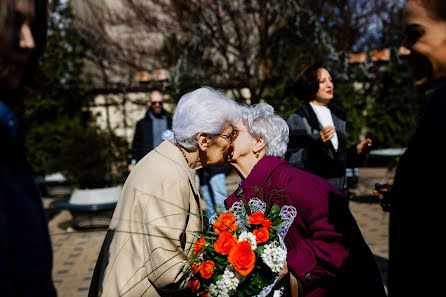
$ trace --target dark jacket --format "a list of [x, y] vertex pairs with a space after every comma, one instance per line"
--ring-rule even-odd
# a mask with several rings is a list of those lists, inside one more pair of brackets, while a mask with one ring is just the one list
[[445, 183], [446, 179], [446, 142], [445, 138], [446, 124], [446, 83], [436, 89], [427, 100], [416, 131], [409, 143], [406, 151], [399, 161], [392, 190], [393, 196], [391, 205], [389, 241], [390, 245], [389, 256], [389, 296], [405, 296], [409, 290], [411, 296], [432, 296], [444, 290], [444, 273], [432, 274], [428, 286], [410, 286], [406, 281], [421, 271], [432, 271], [438, 268], [445, 259], [444, 246], [438, 242], [445, 230], [444, 223], [445, 209], [440, 205], [446, 197]]
[[224, 201], [228, 208], [234, 201], [240, 201], [243, 197], [248, 201], [255, 196], [265, 201], [270, 205], [274, 203], [281, 207], [285, 205], [293, 205], [297, 211], [297, 215], [287, 234], [285, 241], [288, 250], [287, 259], [288, 269], [299, 279], [302, 284], [305, 297], [320, 297], [324, 296], [355, 297], [386, 297], [384, 287], [373, 255], [365, 242], [357, 225], [348, 207], [345, 197], [333, 186], [325, 180], [319, 177], [292, 167], [284, 160], [273, 157], [263, 157], [256, 165], [248, 176], [234, 193]]
[[222, 173], [226, 174], [227, 175], [231, 172], [232, 168], [228, 166], [230, 165], [223, 164], [219, 164], [217, 165], [212, 165], [200, 168], [201, 169], [196, 170], [197, 175], [198, 174], [200, 182], [201, 185], [208, 184], [209, 184], [211, 178], [216, 175]]
[[25, 155], [24, 140], [19, 127], [19, 122], [10, 109], [0, 101], [0, 137], [1, 141], [0, 150], [0, 296], [36, 296], [47, 297], [56, 296], [56, 292], [52, 282], [52, 250], [45, 216], [39, 191], [34, 181], [32, 172]]
[[328, 180], [340, 190], [344, 191], [346, 185], [345, 172], [347, 167], [359, 167], [363, 159], [357, 155], [355, 144], [347, 149], [346, 140], [346, 115], [340, 108], [333, 104], [327, 105], [331, 112], [339, 143], [338, 150], [335, 150], [331, 142], [327, 145], [322, 142], [320, 135], [321, 126], [309, 102], [305, 102], [295, 113], [291, 115], [287, 121], [290, 131], [288, 148], [286, 158], [292, 166], [311, 173], [315, 174]]
[[[131, 149], [129, 163], [133, 160], [137, 162], [142, 158], [150, 151], [154, 148], [153, 141], [152, 119], [150, 118], [151, 109], [149, 108], [146, 113], [144, 118], [140, 119], [137, 123]], [[163, 111], [162, 116], [167, 116], [167, 125], [168, 129], [172, 129], [172, 114], [164, 110]]]

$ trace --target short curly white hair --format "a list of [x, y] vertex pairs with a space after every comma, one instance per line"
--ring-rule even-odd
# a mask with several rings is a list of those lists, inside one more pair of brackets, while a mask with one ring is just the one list
[[289, 128], [285, 120], [275, 113], [274, 109], [271, 105], [264, 103], [260, 103], [249, 107], [242, 108], [242, 116], [243, 120], [247, 126], [249, 133], [256, 139], [263, 137], [266, 143], [265, 150], [267, 156], [272, 156], [282, 158], [284, 158], [286, 153], [289, 140]]
[[176, 144], [181, 146], [188, 151], [194, 151], [198, 149], [198, 144], [197, 137], [199, 133], [208, 133], [211, 140], [217, 135], [222, 132], [227, 124], [235, 125], [241, 119], [240, 105], [233, 100], [228, 98], [224, 94], [209, 87], [203, 87], [188, 93], [182, 96], [179, 101], [173, 116], [172, 127]]

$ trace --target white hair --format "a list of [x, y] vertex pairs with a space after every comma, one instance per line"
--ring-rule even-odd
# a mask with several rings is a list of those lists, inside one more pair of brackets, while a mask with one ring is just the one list
[[282, 158], [284, 158], [286, 153], [289, 140], [289, 128], [285, 120], [275, 113], [274, 109], [271, 105], [264, 103], [261, 103], [242, 109], [242, 117], [248, 128], [249, 133], [256, 139], [263, 137], [266, 143], [265, 150], [267, 156], [272, 156]]
[[198, 144], [197, 137], [199, 133], [208, 133], [211, 139], [224, 130], [227, 124], [235, 125], [240, 120], [241, 116], [239, 105], [234, 101], [230, 99], [220, 92], [208, 87], [203, 87], [188, 93], [182, 96], [179, 101], [175, 112], [173, 118], [172, 126], [176, 143], [189, 151], [194, 151], [198, 149]]

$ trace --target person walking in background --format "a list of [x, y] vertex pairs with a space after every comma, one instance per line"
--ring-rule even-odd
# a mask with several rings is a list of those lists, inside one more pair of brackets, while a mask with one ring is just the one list
[[334, 96], [334, 86], [330, 72], [320, 65], [311, 65], [301, 72], [298, 82], [298, 88], [302, 97], [306, 100], [298, 110], [289, 117], [287, 122], [290, 132], [288, 148], [286, 158], [292, 166], [325, 178], [344, 194], [346, 194], [346, 168], [358, 167], [370, 149], [373, 140], [368, 138], [356, 145], [347, 148], [346, 141], [346, 116], [344, 111], [331, 102]]
[[201, 213], [199, 192], [195, 184], [195, 169], [214, 164], [221, 164], [226, 157], [235, 135], [233, 125], [240, 119], [237, 103], [211, 88], [201, 88], [181, 96], [173, 120], [173, 128], [175, 143], [166, 140], [141, 159], [129, 175], [124, 185], [96, 264], [89, 292], [89, 297], [96, 296], [112, 297], [119, 296], [174, 296], [187, 296], [183, 275], [185, 262], [194, 252], [194, 244], [203, 228], [203, 220]]
[[269, 206], [276, 204], [280, 207], [286, 205], [295, 206], [297, 214], [284, 240], [287, 248], [287, 269], [301, 282], [304, 297], [313, 297], [333, 296], [340, 297], [385, 297], [384, 286], [373, 255], [366, 243], [354, 218], [344, 200], [346, 199], [336, 188], [325, 179], [295, 168], [283, 159], [287, 149], [288, 137], [288, 127], [286, 122], [276, 114], [270, 105], [262, 103], [245, 109], [242, 113], [242, 118], [236, 125], [238, 134], [229, 153], [227, 162], [238, 172], [242, 180], [237, 190], [224, 201], [228, 209], [234, 202], [242, 200], [247, 201], [256, 197], [266, 202]]
[[440, 294], [444, 289], [444, 273], [432, 273], [426, 286], [408, 285], [408, 281], [421, 272], [435, 271], [445, 259], [443, 245], [438, 243], [444, 232], [444, 208], [438, 207], [439, 199], [446, 197], [444, 184], [446, 179], [445, 169], [446, 163], [445, 142], [446, 120], [446, 0], [408, 0], [405, 6], [404, 41], [399, 51], [400, 58], [406, 60], [411, 70], [416, 87], [423, 93], [433, 88], [425, 103], [415, 132], [398, 164], [393, 183], [387, 183], [374, 189], [374, 194], [379, 195], [391, 209], [389, 225], [389, 297], [406, 296], [431, 296]]
[[140, 119], [137, 123], [130, 153], [130, 158], [128, 166], [128, 170], [131, 171], [136, 163], [150, 151], [161, 143], [163, 142], [163, 134], [167, 130], [172, 130], [172, 114], [167, 111], [163, 108], [164, 101], [162, 93], [157, 90], [153, 90], [150, 95], [150, 98], [147, 103], [148, 107], [144, 118]]
[[231, 172], [231, 168], [227, 165], [222, 164], [220, 165], [213, 165], [201, 168], [202, 169], [197, 170], [198, 175], [200, 184], [200, 188], [202, 196], [206, 204], [206, 216], [209, 220], [213, 215], [217, 213], [221, 213], [225, 211], [224, 201], [227, 197], [226, 182], [226, 175]]
[[52, 249], [48, 229], [48, 224], [45, 215], [40, 194], [34, 180], [31, 168], [27, 160], [22, 131], [17, 111], [23, 107], [21, 101], [24, 94], [24, 86], [35, 76], [39, 58], [43, 51], [46, 43], [47, 21], [47, 2], [43, 0], [1, 0], [0, 5], [0, 137], [1, 141], [0, 150], [0, 296], [7, 296], [54, 297], [56, 293], [52, 280]]

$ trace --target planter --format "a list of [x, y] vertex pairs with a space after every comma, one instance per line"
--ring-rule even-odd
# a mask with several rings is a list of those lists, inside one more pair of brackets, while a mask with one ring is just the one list
[[122, 189], [121, 185], [114, 187], [95, 189], [75, 189], [71, 195], [58, 200], [51, 203], [51, 207], [58, 209], [69, 210], [73, 218], [73, 227], [80, 229], [101, 228], [108, 228], [111, 219]]

